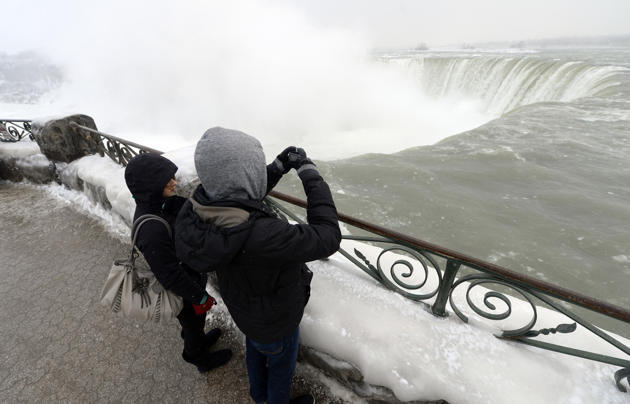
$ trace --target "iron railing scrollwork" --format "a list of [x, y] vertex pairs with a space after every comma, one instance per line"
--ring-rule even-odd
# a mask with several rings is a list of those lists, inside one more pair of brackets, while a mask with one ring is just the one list
[[623, 392], [627, 392], [627, 391], [626, 387], [622, 385], [621, 381], [625, 378], [629, 385], [630, 385], [630, 368], [623, 368], [615, 372], [614, 379], [615, 377], [615, 382], [619, 390]]
[[[540, 348], [570, 355], [622, 367], [614, 375], [616, 385], [620, 391], [627, 392], [626, 388], [621, 383], [621, 379], [629, 377], [630, 361], [593, 352], [572, 348], [562, 345], [549, 343], [534, 339], [540, 335], [569, 334], [575, 332], [578, 324], [590, 332], [630, 356], [630, 348], [599, 328], [558, 304], [547, 296], [538, 292], [533, 289], [520, 286], [516, 286], [497, 277], [488, 275], [468, 275], [461, 278], [453, 284], [449, 298], [452, 309], [462, 321], [467, 322], [469, 318], [457, 307], [452, 298], [452, 292], [460, 285], [467, 284], [466, 297], [467, 305], [478, 315], [489, 320], [500, 320], [507, 319], [512, 313], [510, 298], [505, 294], [492, 290], [485, 292], [483, 302], [488, 311], [476, 305], [470, 295], [472, 289], [483, 284], [504, 285], [517, 293], [525, 301], [529, 304], [532, 310], [532, 317], [526, 325], [520, 328], [509, 330], [503, 330], [499, 338], [512, 340]], [[562, 323], [550, 328], [533, 329], [537, 322], [539, 306], [534, 303], [534, 298], [548, 307], [572, 320], [572, 323]], [[499, 313], [494, 313], [497, 309], [491, 299], [499, 299], [507, 309]]]
[[[357, 257], [362, 260], [373, 275], [373, 277], [386, 286], [410, 299], [418, 301], [430, 299], [438, 293], [442, 280], [442, 273], [437, 262], [425, 251], [412, 249], [402, 246], [396, 246], [382, 249], [376, 259], [376, 267], [374, 267], [362, 252], [354, 247], [354, 252]], [[423, 271], [423, 275], [414, 283], [407, 283], [405, 280], [413, 277], [416, 272], [417, 267], [407, 258], [402, 258], [404, 255], [412, 257], [413, 261], [419, 263]], [[349, 240], [397, 244], [388, 240], [365, 237], [358, 237], [346, 235], [342, 238]], [[431, 272], [436, 274], [437, 278], [437, 282], [435, 288], [430, 288], [427, 292], [420, 293], [421, 289], [427, 285]], [[394, 254], [398, 252], [395, 256], [396, 260], [389, 264], [389, 274], [384, 271], [382, 261], [386, 254]]]
[[17, 142], [27, 137], [34, 141], [32, 130], [32, 120], [14, 119], [0, 119], [0, 142]]
[[[618, 389], [623, 392], [627, 391], [621, 380], [626, 379], [630, 385], [630, 347], [553, 300], [558, 299], [613, 318], [630, 325], [630, 311], [556, 286], [462, 254], [339, 213], [340, 221], [381, 237], [370, 237], [343, 235], [343, 240], [361, 241], [373, 244], [388, 244], [378, 252], [375, 264], [371, 262], [365, 253], [358, 248], [354, 248], [354, 256], [342, 248], [338, 252], [374, 279], [388, 288], [412, 300], [423, 301], [436, 297], [430, 307], [432, 313], [437, 316], [447, 316], [446, 303], [463, 322], [468, 322], [468, 318], [454, 301], [453, 294], [456, 289], [466, 286], [465, 302], [474, 314], [489, 320], [496, 321], [508, 319], [513, 313], [512, 299], [517, 299], [530, 307], [531, 316], [521, 328], [503, 330], [497, 337], [522, 343], [539, 348], [621, 367], [613, 376]], [[542, 341], [536, 337], [544, 336], [569, 335], [577, 330], [578, 325], [616, 348], [629, 358], [619, 358]], [[290, 196], [272, 191], [266, 200], [269, 205], [295, 221], [304, 223], [302, 219], [276, 201], [277, 199], [305, 209], [306, 202]], [[540, 318], [542, 306], [565, 317], [571, 321], [553, 326], [534, 329]], [[388, 273], [381, 264], [384, 254], [397, 252], [400, 258], [394, 258]], [[481, 308], [471, 296], [471, 290], [485, 285]], [[438, 275], [433, 277], [436, 285], [422, 294], [417, 290], [426, 285], [429, 274], [435, 271]], [[416, 267], [421, 267], [424, 273], [414, 284], [405, 281], [413, 276]], [[474, 270], [474, 274], [456, 277], [462, 267]], [[438, 259], [446, 260], [446, 264], [443, 273], [438, 263]], [[510, 295], [498, 291], [501, 286], [512, 291]], [[402, 266], [403, 270], [395, 271], [395, 266]], [[502, 303], [501, 311], [495, 303]]]
[[[158, 154], [162, 154], [163, 152], [123, 139], [96, 130], [73, 122], [70, 124], [78, 133], [82, 133], [87, 139], [94, 139], [95, 135], [98, 143], [99, 152], [102, 156], [106, 155], [119, 164], [126, 166], [130, 159], [139, 154], [149, 152]], [[5, 142], [17, 142], [27, 137], [35, 141], [32, 129], [32, 121], [21, 119], [0, 119], [0, 141]]]
[[114, 136], [96, 130], [73, 122], [71, 126], [80, 133], [82, 132], [91, 137], [96, 136], [99, 143], [99, 149], [101, 156], [108, 155], [113, 161], [125, 167], [131, 159], [136, 155], [149, 152], [159, 154], [163, 154], [163, 152]]

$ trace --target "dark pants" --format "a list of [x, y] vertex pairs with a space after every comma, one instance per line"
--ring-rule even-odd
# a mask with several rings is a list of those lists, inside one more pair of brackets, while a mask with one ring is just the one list
[[177, 317], [182, 327], [182, 336], [184, 340], [184, 350], [189, 354], [194, 355], [200, 353], [204, 346], [204, 342], [205, 313], [201, 315], [196, 315], [191, 303], [185, 300], [184, 299], [184, 304], [180, 313]]
[[291, 334], [278, 341], [268, 344], [260, 344], [246, 337], [246, 361], [250, 385], [250, 394], [255, 403], [261, 403], [266, 401], [270, 404], [285, 404], [289, 403], [291, 383], [296, 364], [299, 341], [299, 327]]

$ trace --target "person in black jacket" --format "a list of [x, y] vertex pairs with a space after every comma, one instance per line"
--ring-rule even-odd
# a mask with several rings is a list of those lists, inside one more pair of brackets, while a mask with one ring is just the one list
[[[182, 297], [184, 303], [183, 308], [177, 317], [182, 327], [181, 335], [184, 340], [183, 359], [196, 366], [200, 372], [208, 371], [225, 363], [231, 358], [231, 350], [221, 350], [210, 353], [209, 348], [218, 340], [222, 330], [215, 328], [206, 334], [204, 331], [206, 314], [216, 301], [205, 292], [207, 275], [193, 271], [180, 263], [176, 256], [173, 242], [166, 227], [158, 221], [148, 221], [140, 228], [136, 243], [157, 279], [163, 287]], [[169, 160], [157, 154], [146, 153], [136, 156], [129, 161], [125, 171], [125, 179], [136, 203], [134, 221], [144, 214], [152, 214], [162, 217], [174, 228], [175, 218], [186, 199], [175, 194], [177, 166]]]
[[[285, 149], [274, 162], [265, 167], [265, 157], [260, 143], [254, 138], [238, 131], [215, 127], [208, 130], [197, 144], [195, 152], [195, 165], [201, 183], [181, 209], [176, 222], [175, 241], [177, 256], [198, 273], [216, 271], [221, 295], [235, 323], [246, 336], [246, 361], [250, 385], [250, 394], [254, 402], [289, 403], [291, 380], [296, 364], [300, 322], [309, 297], [312, 274], [304, 262], [325, 258], [338, 250], [341, 238], [336, 209], [329, 188], [303, 150], [292, 147]], [[263, 202], [263, 198], [291, 168], [295, 168], [302, 181], [308, 200], [307, 216], [308, 224], [291, 224], [277, 217]], [[312, 402], [312, 395], [299, 397], [300, 402]]]

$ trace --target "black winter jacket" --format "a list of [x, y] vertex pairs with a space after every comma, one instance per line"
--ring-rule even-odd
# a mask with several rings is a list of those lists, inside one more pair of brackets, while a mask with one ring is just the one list
[[[140, 229], [136, 243], [156, 277], [162, 286], [192, 303], [199, 303], [205, 294], [205, 287], [207, 280], [207, 275], [198, 273], [181, 265], [175, 254], [174, 242], [164, 224], [154, 220], [146, 222]], [[134, 221], [139, 217], [146, 214], [153, 214], [164, 218], [171, 226], [173, 233], [175, 228], [175, 219], [186, 198], [175, 196], [168, 198], [162, 196], [163, 190], [177, 170], [177, 166], [167, 159], [161, 156], [152, 154], [142, 154], [131, 160], [125, 172], [125, 178], [128, 186], [136, 202], [136, 209], [134, 215]]]
[[[255, 341], [265, 343], [276, 341], [291, 333], [300, 323], [304, 308], [309, 298], [312, 274], [304, 263], [329, 256], [338, 250], [341, 238], [336, 209], [329, 188], [316, 170], [305, 170], [300, 174], [307, 197], [307, 224], [292, 225], [280, 219], [262, 202], [247, 200], [230, 200], [210, 201], [200, 184], [191, 199], [181, 209], [176, 222], [175, 241], [178, 258], [198, 272], [217, 271], [221, 296], [235, 322], [244, 334]], [[268, 177], [268, 191], [277, 183], [282, 174], [272, 163], [267, 169]], [[230, 220], [240, 215], [240, 220]]]

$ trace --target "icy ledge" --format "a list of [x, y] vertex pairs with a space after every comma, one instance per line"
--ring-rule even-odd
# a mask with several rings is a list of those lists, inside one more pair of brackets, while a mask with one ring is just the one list
[[[617, 391], [612, 376], [616, 367], [550, 352], [495, 338], [499, 327], [508, 328], [526, 324], [532, 309], [522, 301], [513, 302], [513, 316], [501, 324], [479, 319], [468, 309], [463, 294], [454, 295], [455, 301], [471, 319], [469, 324], [463, 323], [453, 314], [446, 318], [435, 318], [420, 304], [411, 301], [383, 287], [336, 253], [328, 260], [309, 263], [314, 273], [311, 298], [301, 324], [301, 342], [311, 352], [324, 370], [331, 368], [346, 370], [345, 380], [341, 377], [340, 382], [373, 399], [391, 401], [387, 396], [389, 390], [401, 401], [445, 400], [452, 403], [627, 403], [628, 395]], [[89, 207], [72, 193], [59, 186], [47, 186], [50, 192], [64, 199], [74, 199], [83, 209], [98, 214], [113, 233], [128, 236], [125, 222], [129, 221], [134, 209], [134, 202], [124, 184], [124, 169], [107, 158], [88, 156], [71, 163], [62, 169], [63, 182], [89, 183], [96, 192], [88, 191], [96, 201], [106, 197], [112, 211]], [[619, 355], [613, 348], [579, 327], [573, 334], [543, 337], [547, 340], [610, 355]], [[178, 181], [189, 184], [195, 177], [191, 148], [165, 154], [179, 166]], [[568, 320], [559, 314], [540, 307], [537, 328], [553, 327]], [[356, 247], [373, 262], [381, 249], [360, 243], [345, 240], [341, 246], [350, 252]], [[226, 326], [235, 327], [220, 300], [214, 315], [223, 319]], [[486, 289], [476, 287], [472, 298], [478, 301]], [[211, 282], [208, 287], [210, 293], [219, 298], [219, 294]], [[626, 338], [616, 337], [625, 344], [630, 343]]]

